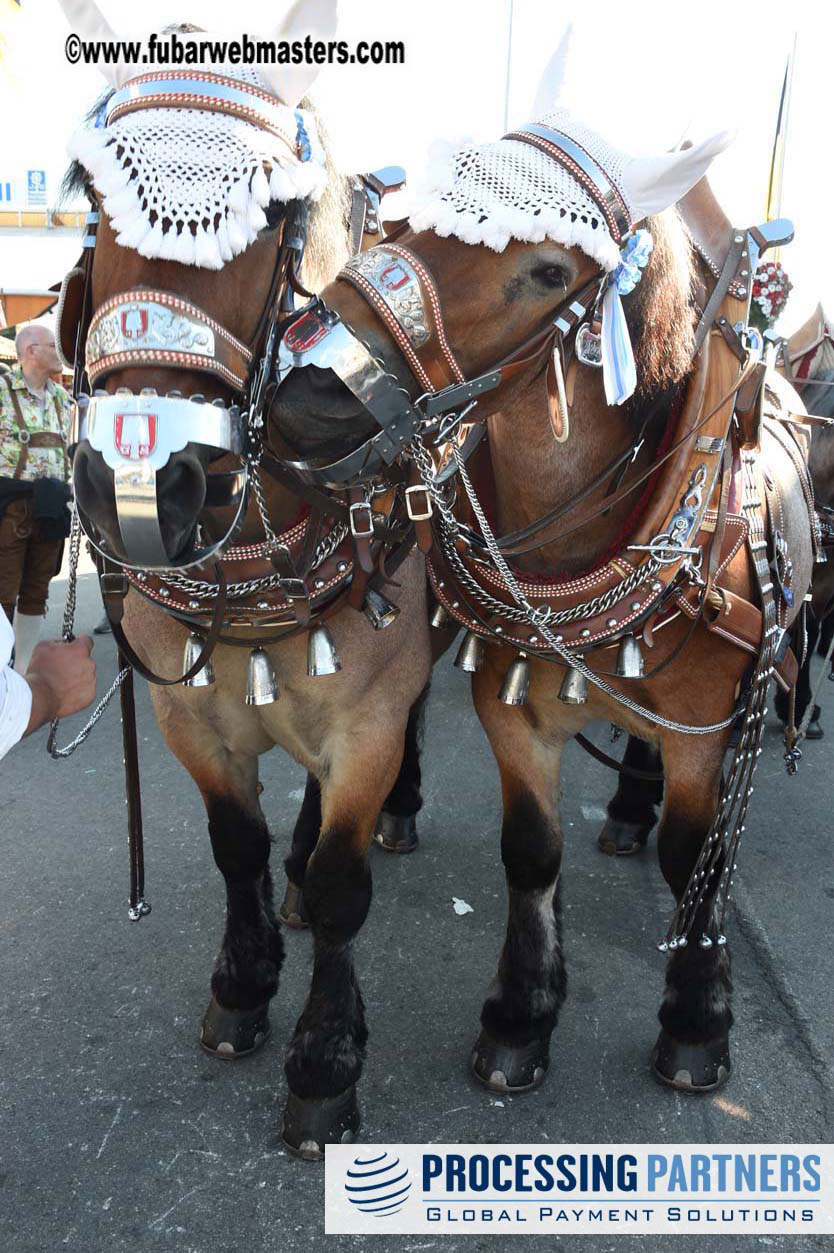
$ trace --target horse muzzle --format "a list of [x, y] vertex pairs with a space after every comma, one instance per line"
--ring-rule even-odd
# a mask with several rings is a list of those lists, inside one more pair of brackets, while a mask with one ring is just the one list
[[[70, 442], [73, 459], [73, 480], [81, 525], [96, 550], [116, 564], [145, 569], [181, 569], [205, 563], [230, 544], [242, 525], [248, 499], [246, 469], [205, 475], [204, 491], [191, 491], [187, 480], [193, 467], [186, 449], [207, 463], [226, 453], [246, 456], [246, 425], [239, 408], [218, 402], [207, 403], [181, 397], [157, 395], [149, 389], [137, 395], [123, 388], [112, 394], [80, 395], [74, 406]], [[90, 469], [76, 454], [80, 449], [98, 454], [112, 473], [116, 515], [124, 558], [118, 558], [91, 514], [83, 508], [84, 484], [78, 477]], [[175, 492], [181, 513], [189, 499], [193, 506], [193, 523], [177, 529], [162, 524], [167, 496]], [[212, 535], [213, 525], [205, 510], [234, 509], [232, 520], [220, 537]], [[199, 534], [198, 547], [192, 541], [183, 546], [174, 535]]]

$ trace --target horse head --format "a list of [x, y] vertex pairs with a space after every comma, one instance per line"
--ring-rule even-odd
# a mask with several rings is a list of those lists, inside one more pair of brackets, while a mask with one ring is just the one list
[[[306, 316], [323, 323], [318, 343], [314, 324], [287, 329], [282, 347], [287, 377], [279, 393], [277, 420], [288, 442], [309, 460], [348, 451], [372, 439], [380, 424], [369, 421], [367, 397], [387, 389], [391, 408], [396, 389], [402, 394], [402, 428], [418, 429], [427, 412], [442, 413], [444, 388], [457, 407], [477, 398], [481, 417], [510, 404], [508, 387], [518, 389], [547, 374], [550, 392], [559, 392], [564, 410], [564, 379], [551, 377], [563, 354], [552, 350], [575, 336], [578, 359], [603, 369], [585, 372], [584, 386], [599, 411], [674, 386], [691, 365], [693, 311], [689, 246], [680, 246], [658, 218], [702, 178], [711, 161], [731, 140], [726, 133], [677, 152], [636, 159], [618, 150], [547, 95], [546, 84], [539, 90], [533, 120], [494, 142], [441, 151], [429, 172], [424, 198], [410, 219], [410, 228], [349, 263], [321, 295], [323, 308]], [[389, 381], [368, 382], [370, 366], [357, 372], [358, 352], [346, 372], [344, 338], [336, 324], [348, 330]], [[562, 49], [545, 78], [561, 72]], [[641, 292], [639, 285], [644, 268], [651, 277]], [[668, 311], [675, 324], [658, 324]], [[319, 415], [315, 424], [305, 418], [312, 409]]]
[[[208, 551], [200, 534], [220, 519], [227, 540], [245, 507], [245, 469], [266, 381], [261, 368], [286, 288], [301, 262], [312, 212], [335, 202], [314, 115], [300, 103], [315, 74], [310, 67], [247, 69], [229, 66], [143, 73], [119, 65], [105, 67], [111, 91], [70, 141], [71, 183], [87, 192], [97, 225], [87, 266], [82, 350], [93, 395], [79, 397], [75, 428], [74, 483], [78, 508], [88, 534], [109, 558], [130, 565], [162, 568], [192, 564]], [[270, 38], [291, 39], [302, 33], [333, 34], [336, 0], [297, 0]], [[93, 4], [62, 0], [75, 31], [88, 38], [113, 37]], [[184, 40], [201, 33], [182, 27]], [[214, 504], [217, 517], [202, 516]]]

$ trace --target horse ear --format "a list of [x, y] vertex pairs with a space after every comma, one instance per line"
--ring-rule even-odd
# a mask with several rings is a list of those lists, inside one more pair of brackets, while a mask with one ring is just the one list
[[[302, 40], [308, 35], [314, 40], [330, 40], [335, 36], [338, 23], [338, 0], [295, 0], [279, 24], [268, 36], [274, 41]], [[300, 65], [266, 65], [259, 67], [259, 71], [268, 84], [274, 95], [286, 105], [294, 108], [307, 92], [318, 74], [319, 66], [304, 64]]]
[[715, 135], [701, 143], [672, 153], [650, 158], [634, 158], [626, 164], [622, 178], [622, 190], [632, 207], [634, 221], [638, 222], [647, 216], [660, 212], [676, 203], [703, 177], [712, 161], [732, 143], [736, 132], [725, 131]]
[[556, 50], [547, 63], [536, 91], [529, 120], [539, 121], [556, 106], [564, 84], [573, 35], [573, 24], [569, 23]]
[[[59, 0], [60, 5], [74, 33], [86, 41], [116, 42], [115, 34], [93, 0]], [[136, 70], [124, 64], [116, 65], [99, 62], [99, 68], [106, 79], [114, 89], [119, 88]]]

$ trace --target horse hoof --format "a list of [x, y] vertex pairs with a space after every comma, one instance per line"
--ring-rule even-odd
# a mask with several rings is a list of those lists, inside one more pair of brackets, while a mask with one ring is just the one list
[[502, 1045], [482, 1030], [471, 1056], [471, 1070], [476, 1079], [490, 1090], [503, 1093], [524, 1092], [539, 1086], [543, 1081], [549, 1065], [549, 1039], [537, 1039], [523, 1046]]
[[415, 815], [402, 817], [390, 814], [383, 810], [379, 814], [373, 835], [374, 840], [384, 851], [402, 854], [408, 854], [414, 852], [418, 844]]
[[223, 1060], [236, 1060], [257, 1051], [265, 1042], [270, 1032], [267, 1001], [251, 1010], [240, 1010], [224, 1008], [213, 995], [201, 1026], [200, 1044], [205, 1051]]
[[824, 731], [820, 722], [821, 710], [819, 705], [815, 705], [804, 737], [809, 740], [818, 740], [824, 738]]
[[278, 917], [283, 924], [292, 929], [307, 929], [309, 925], [304, 909], [302, 888], [294, 884], [288, 880], [284, 898], [278, 912]]
[[361, 1116], [354, 1085], [336, 1097], [316, 1100], [299, 1098], [290, 1091], [284, 1113], [282, 1136], [283, 1142], [292, 1154], [307, 1161], [318, 1161], [324, 1158], [326, 1144], [352, 1143], [358, 1133], [361, 1123]]
[[706, 1043], [683, 1043], [675, 1040], [663, 1029], [653, 1051], [651, 1063], [654, 1075], [663, 1083], [678, 1090], [693, 1093], [714, 1091], [725, 1083], [729, 1077], [731, 1070], [728, 1035]]
[[608, 817], [598, 839], [598, 846], [602, 852], [608, 855], [627, 856], [643, 851], [654, 823], [645, 824], [624, 822]]

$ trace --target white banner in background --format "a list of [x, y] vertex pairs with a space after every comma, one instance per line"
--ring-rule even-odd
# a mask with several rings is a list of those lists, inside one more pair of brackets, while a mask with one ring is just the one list
[[834, 1145], [757, 1144], [465, 1145], [327, 1145], [324, 1230], [329, 1234], [421, 1234], [426, 1233], [543, 1235], [602, 1233], [626, 1235], [692, 1233], [733, 1234], [834, 1234]]

